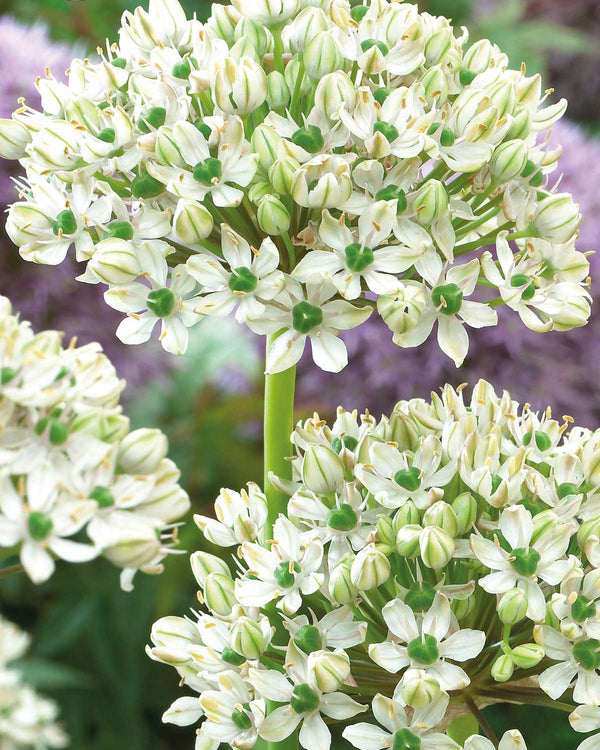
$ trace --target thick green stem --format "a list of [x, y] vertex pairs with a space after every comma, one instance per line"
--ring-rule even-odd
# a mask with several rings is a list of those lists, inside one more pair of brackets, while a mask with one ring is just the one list
[[[292, 476], [292, 465], [288, 459], [292, 452], [290, 437], [293, 430], [294, 420], [293, 416], [296, 366], [282, 372], [265, 376], [264, 423], [264, 486], [269, 508], [266, 532], [266, 539], [270, 538], [273, 524], [280, 513], [285, 513], [287, 507], [288, 497], [273, 486], [269, 480], [269, 473], [272, 472], [283, 479], [290, 480]], [[267, 349], [279, 335], [279, 334], [267, 337]]]

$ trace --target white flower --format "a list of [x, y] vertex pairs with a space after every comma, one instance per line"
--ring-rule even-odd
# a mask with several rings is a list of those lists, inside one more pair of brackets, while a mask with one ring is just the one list
[[279, 253], [271, 238], [266, 238], [258, 249], [253, 249], [243, 237], [224, 224], [221, 228], [222, 253], [227, 266], [218, 258], [207, 254], [190, 256], [186, 266], [188, 273], [202, 286], [204, 291], [195, 308], [196, 314], [224, 316], [236, 309], [235, 318], [240, 322], [261, 317], [265, 311], [264, 300], [269, 301], [277, 297], [285, 287], [284, 275], [278, 270], [279, 262]]
[[313, 613], [312, 623], [306, 615], [299, 615], [293, 618], [285, 618], [284, 624], [298, 648], [308, 653], [312, 650], [320, 650], [326, 647], [332, 649], [347, 649], [364, 642], [367, 631], [367, 626], [365, 622], [355, 621], [353, 611], [347, 606], [342, 606], [326, 614], [318, 621]]
[[476, 557], [493, 572], [479, 580], [479, 584], [490, 593], [499, 594], [516, 587], [524, 590], [528, 603], [527, 616], [533, 621], [538, 622], [544, 620], [546, 609], [545, 597], [538, 579], [551, 585], [557, 585], [562, 581], [569, 568], [569, 561], [564, 558], [573, 530], [571, 524], [557, 521], [536, 538], [533, 544], [534, 523], [530, 512], [520, 504], [505, 509], [500, 516], [499, 529], [512, 551], [507, 551], [496, 543], [473, 534], [470, 540], [472, 550]]
[[104, 295], [107, 304], [121, 312], [127, 313], [128, 317], [118, 326], [117, 337], [126, 344], [139, 344], [148, 340], [159, 319], [161, 322], [161, 332], [159, 338], [164, 349], [172, 354], [181, 355], [186, 351], [188, 340], [188, 327], [196, 323], [200, 316], [195, 310], [198, 301], [196, 281], [187, 273], [185, 266], [181, 265], [169, 271], [164, 254], [168, 247], [164, 242], [157, 241], [144, 243], [141, 249], [140, 266], [144, 269], [141, 275], [149, 284], [137, 281], [127, 285], [111, 287]]
[[[518, 730], [509, 730], [504, 734], [499, 743], [498, 750], [527, 750], [526, 744], [522, 735]], [[490, 740], [479, 735], [473, 735], [467, 739], [464, 745], [464, 750], [494, 750], [494, 745]]]
[[[600, 729], [600, 707], [596, 706], [587, 706], [578, 706], [569, 716], [569, 720], [572, 727], [576, 732], [586, 733]], [[597, 750], [600, 745], [600, 735], [597, 734], [586, 739], [578, 746], [577, 750]]]
[[228, 743], [233, 747], [242, 750], [253, 747], [257, 738], [257, 727], [262, 724], [266, 710], [265, 702], [263, 698], [254, 699], [246, 682], [236, 673], [232, 671], [226, 671], [217, 676], [219, 690], [208, 690], [203, 692], [199, 700], [200, 706], [206, 717], [206, 721], [202, 726], [201, 733], [214, 740]]
[[242, 489], [239, 493], [228, 489], [222, 489], [214, 504], [216, 520], [199, 514], [194, 515], [194, 520], [207, 539], [214, 544], [224, 547], [255, 541], [259, 532], [266, 520], [268, 510], [266, 497], [255, 483], [248, 483], [248, 490]]
[[440, 688], [444, 691], [460, 690], [471, 682], [466, 672], [453, 662], [474, 659], [483, 649], [485, 642], [485, 634], [480, 631], [468, 629], [457, 630], [452, 627], [450, 604], [448, 598], [443, 594], [437, 591], [433, 604], [423, 617], [418, 619], [412, 609], [398, 598], [388, 602], [383, 609], [383, 617], [392, 635], [392, 639], [381, 643], [373, 644], [369, 647], [369, 655], [373, 661], [389, 672], [396, 673], [409, 667], [422, 670], [438, 681]]

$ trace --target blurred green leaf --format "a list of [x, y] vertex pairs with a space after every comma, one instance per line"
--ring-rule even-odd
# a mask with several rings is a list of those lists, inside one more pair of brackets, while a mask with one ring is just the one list
[[91, 688], [94, 680], [92, 675], [62, 664], [43, 659], [30, 658], [20, 661], [15, 665], [21, 670], [24, 680], [41, 691], [67, 688]]

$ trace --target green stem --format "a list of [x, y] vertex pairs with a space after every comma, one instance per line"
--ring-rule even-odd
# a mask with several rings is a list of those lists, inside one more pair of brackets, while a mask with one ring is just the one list
[[274, 44], [274, 62], [275, 70], [282, 74], [284, 73], [283, 49], [282, 34], [282, 26], [276, 26], [271, 28]]
[[15, 565], [11, 566], [0, 569], [0, 579], [6, 578], [16, 574], [20, 574], [24, 572], [24, 568], [20, 563]]
[[477, 706], [475, 702], [470, 695], [466, 695], [465, 700], [466, 704], [481, 728], [490, 741], [491, 741], [497, 749], [499, 741], [491, 726]]
[[288, 255], [290, 272], [295, 268], [296, 264], [296, 259], [295, 250], [288, 232], [284, 232], [282, 236]]
[[305, 68], [304, 63], [302, 57], [300, 60], [300, 64], [295, 84], [291, 100], [290, 108], [290, 112], [294, 118], [297, 116], [297, 109], [302, 85], [305, 73]]
[[[285, 513], [287, 507], [288, 497], [273, 486], [268, 478], [270, 472], [286, 480], [292, 480], [292, 465], [288, 458], [292, 453], [292, 447], [290, 439], [294, 422], [293, 412], [294, 408], [295, 374], [296, 370], [295, 366], [282, 372], [265, 376], [264, 421], [264, 484], [268, 505], [268, 519], [266, 525], [266, 539], [270, 538], [273, 524], [281, 512]], [[267, 349], [280, 334], [267, 337]]]

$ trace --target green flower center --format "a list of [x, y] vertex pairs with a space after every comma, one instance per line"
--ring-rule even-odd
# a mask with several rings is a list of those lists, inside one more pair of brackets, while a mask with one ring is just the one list
[[156, 130], [164, 124], [166, 120], [166, 109], [162, 107], [153, 107], [142, 114], [138, 122], [139, 130], [144, 133], [148, 133], [152, 130]]
[[131, 190], [133, 197], [143, 199], [154, 198], [161, 194], [164, 190], [163, 184], [149, 174], [146, 168], [143, 168], [138, 176], [135, 177], [131, 185]]
[[547, 451], [551, 447], [552, 443], [550, 437], [545, 433], [541, 431], [535, 431], [535, 434], [529, 431], [524, 435], [523, 440], [523, 444], [526, 446], [530, 445], [532, 438], [535, 435], [535, 443], [538, 449], [542, 452]]
[[51, 444], [55, 446], [63, 445], [68, 440], [68, 428], [66, 424], [57, 419], [48, 420], [49, 427], [48, 436]]
[[529, 277], [524, 274], [515, 274], [510, 278], [510, 283], [513, 288], [522, 287], [527, 285], [523, 291], [521, 296], [524, 301], [532, 299], [535, 293], [535, 285], [533, 281], [530, 281]]
[[147, 308], [160, 318], [165, 318], [171, 313], [175, 304], [175, 297], [172, 291], [167, 288], [162, 288], [153, 290], [148, 294], [146, 302]]
[[351, 243], [345, 250], [346, 262], [350, 270], [359, 273], [373, 263], [374, 259], [374, 253], [369, 247], [363, 247], [358, 243]]
[[387, 55], [389, 52], [389, 48], [384, 42], [370, 38], [372, 39], [367, 39], [361, 42], [361, 48], [363, 52], [365, 52], [374, 47], [376, 47], [381, 51], [383, 55]]
[[193, 176], [195, 180], [207, 186], [211, 186], [222, 177], [222, 165], [221, 161], [210, 156], [209, 158], [196, 164], [193, 169]]
[[[382, 106], [389, 96], [395, 89], [388, 87], [383, 87], [376, 90], [373, 95], [375, 100]], [[364, 7], [363, 5], [359, 7]]]
[[358, 520], [357, 514], [349, 504], [343, 503], [339, 507], [331, 509], [327, 516], [326, 522], [329, 528], [339, 531], [351, 531], [356, 527]]
[[394, 477], [395, 482], [407, 491], [416, 491], [421, 486], [420, 471], [417, 467], [410, 467], [408, 468], [397, 471]]
[[308, 684], [304, 683], [295, 686], [290, 699], [290, 704], [295, 713], [300, 714], [316, 710], [320, 704], [320, 700], [318, 695]]
[[175, 64], [172, 69], [172, 76], [179, 79], [184, 80], [188, 78], [190, 74], [191, 70], [191, 66], [189, 60], [184, 60]]
[[198, 119], [193, 122], [193, 124], [196, 128], [204, 137], [207, 142], [211, 135], [211, 130], [210, 126]]
[[435, 307], [440, 309], [441, 313], [448, 316], [453, 315], [459, 312], [462, 306], [463, 298], [463, 291], [454, 283], [436, 286], [432, 291], [432, 300]]
[[353, 6], [351, 10], [351, 15], [352, 19], [358, 23], [362, 20], [368, 11], [367, 7], [363, 5]]
[[580, 666], [587, 670], [596, 670], [600, 665], [600, 641], [596, 639], [591, 639], [579, 642], [573, 645], [573, 656]]
[[105, 508], [115, 506], [115, 501], [114, 496], [108, 488], [103, 486], [96, 486], [89, 495], [90, 499], [96, 500], [100, 508]]
[[238, 267], [231, 273], [228, 283], [229, 289], [234, 292], [245, 293], [251, 292], [256, 289], [258, 280], [255, 274], [247, 267]]
[[572, 483], [561, 483], [557, 489], [558, 498], [562, 499], [570, 495], [580, 494], [580, 492], [576, 485]]
[[32, 538], [37, 541], [44, 541], [49, 535], [53, 528], [53, 521], [49, 516], [41, 512], [32, 512], [29, 516], [28, 523], [29, 533]]
[[399, 730], [393, 735], [392, 746], [392, 750], [421, 750], [422, 744], [421, 739], [409, 730], [405, 728], [400, 730]]
[[252, 721], [249, 715], [250, 708], [249, 703], [244, 703], [241, 709], [234, 709], [231, 715], [231, 719], [237, 727], [241, 730], [245, 730], [249, 729], [252, 725]]
[[13, 368], [9, 367], [2, 367], [0, 370], [0, 384], [4, 385], [12, 380], [16, 377], [18, 371]]
[[376, 201], [387, 201], [398, 200], [398, 213], [402, 213], [407, 207], [407, 201], [405, 191], [393, 185], [390, 185], [383, 188], [376, 193], [375, 198]]
[[294, 306], [292, 312], [292, 323], [294, 330], [304, 334], [308, 333], [309, 331], [318, 326], [323, 322], [323, 313], [321, 309], [305, 301], [302, 301]]
[[232, 665], [236, 666], [240, 666], [247, 660], [242, 656], [236, 652], [230, 647], [226, 646], [221, 653], [221, 659], [225, 662]]
[[414, 582], [407, 592], [405, 598], [405, 603], [415, 612], [422, 612], [428, 610], [434, 602], [436, 592], [431, 584], [424, 582]]
[[583, 595], [579, 594], [572, 605], [571, 612], [574, 620], [579, 623], [583, 622], [587, 619], [596, 615], [596, 605]]
[[324, 146], [324, 138], [322, 133], [318, 127], [314, 125], [308, 125], [297, 130], [292, 136], [291, 142], [307, 151], [308, 153], [315, 154], [322, 150]]
[[77, 222], [74, 214], [70, 209], [65, 209], [59, 213], [53, 224], [53, 231], [55, 235], [71, 235], [75, 233], [77, 229]]
[[125, 240], [131, 240], [134, 235], [133, 227], [130, 222], [124, 221], [112, 221], [107, 227], [105, 233], [105, 238], [117, 238]]
[[307, 654], [320, 650], [323, 646], [320, 632], [318, 628], [312, 625], [305, 625], [298, 630], [294, 637], [294, 642], [301, 650]]
[[275, 569], [273, 575], [278, 584], [283, 588], [290, 588], [295, 583], [295, 574], [300, 572], [300, 566], [295, 561], [291, 567], [290, 562], [282, 561]]
[[420, 662], [425, 665], [430, 665], [437, 661], [439, 657], [439, 650], [437, 640], [432, 636], [428, 634], [424, 634], [420, 637], [416, 638], [408, 643], [407, 650], [408, 655], [411, 660]]
[[344, 447], [351, 451], [354, 451], [358, 445], [358, 440], [351, 436], [345, 436], [341, 439], [336, 437], [332, 442], [331, 445], [334, 451], [339, 454]]
[[397, 128], [393, 125], [389, 124], [385, 122], [377, 122], [374, 126], [374, 132], [378, 132], [382, 134], [390, 143], [396, 140], [399, 136], [399, 132]]
[[469, 69], [462, 68], [459, 73], [459, 79], [462, 86], [465, 87], [469, 85], [473, 81], [477, 74]]
[[440, 144], [446, 148], [450, 146], [454, 146], [454, 142], [456, 139], [456, 137], [452, 131], [448, 128], [443, 128], [440, 134]]
[[116, 131], [112, 128], [105, 128], [99, 132], [97, 136], [99, 140], [108, 143], [114, 143], [116, 136]]
[[533, 548], [517, 548], [512, 551], [512, 555], [515, 559], [511, 561], [511, 565], [518, 573], [524, 576], [530, 576], [535, 574], [538, 565], [541, 558], [540, 554]]

